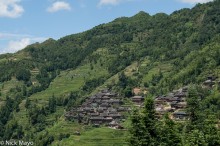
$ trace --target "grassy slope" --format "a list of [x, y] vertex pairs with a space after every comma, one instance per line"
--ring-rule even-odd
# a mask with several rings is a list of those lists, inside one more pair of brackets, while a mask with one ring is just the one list
[[[125, 140], [126, 136], [126, 132], [111, 129], [102, 127], [103, 128], [92, 128], [84, 127], [73, 122], [65, 121], [63, 116], [64, 112], [64, 107], [58, 107], [57, 112], [48, 116], [46, 120], [48, 122], [52, 122], [52, 125], [42, 132], [48, 131], [50, 134], [55, 135], [56, 139], [53, 143], [53, 145], [71, 145], [76, 146], [80, 145], [84, 146], [103, 145], [126, 145]], [[99, 61], [97, 64], [93, 64], [94, 68], [92, 71], [89, 61], [83, 65], [74, 70], [62, 71], [60, 75], [56, 78], [54, 80], [49, 87], [49, 88], [44, 91], [35, 94], [29, 97], [32, 102], [36, 102], [39, 106], [47, 104], [49, 98], [53, 94], [57, 97], [64, 96], [71, 91], [79, 91], [86, 79], [96, 78], [108, 75], [108, 74], [105, 68], [100, 66]], [[124, 70], [126, 75], [131, 76], [138, 70], [143, 74], [143, 78], [142, 83], [147, 82], [151, 80], [154, 74], [158, 74], [160, 69], [164, 76], [169, 76], [172, 71], [172, 65], [168, 62], [156, 62], [152, 64], [148, 59], [143, 59], [139, 62], [134, 62]], [[26, 110], [24, 106], [25, 100], [20, 104], [20, 111], [15, 114], [16, 118], [21, 125], [28, 125], [28, 120], [26, 116]], [[100, 89], [105, 87], [113, 82], [117, 82], [118, 76], [117, 74], [107, 79], [105, 83], [93, 91], [93, 93], [97, 92]], [[57, 140], [60, 133], [70, 134], [70, 137], [62, 140], [61, 141]], [[80, 131], [81, 135], [76, 137], [75, 131]], [[183, 70], [180, 72], [171, 78], [174, 78], [185, 71]], [[204, 48], [201, 52], [206, 52], [208, 48]], [[102, 52], [100, 49], [96, 52]], [[104, 60], [102, 56], [101, 60]]]
[[[52, 114], [47, 117], [46, 122], [52, 123], [52, 126], [48, 127], [43, 131], [37, 134], [44, 133], [46, 131], [55, 136], [55, 139], [58, 139], [59, 134], [62, 133], [66, 134], [70, 134], [70, 138], [59, 141], [58, 140], [53, 143], [53, 145], [73, 145], [74, 142], [77, 145], [95, 145], [96, 143], [100, 145], [106, 144], [113, 145], [120, 145], [124, 143], [125, 136], [125, 132], [111, 129], [107, 128], [98, 128], [86, 129], [82, 125], [72, 122], [65, 121], [63, 115], [65, 111], [64, 107], [58, 107], [56, 112]], [[47, 104], [48, 100], [53, 94], [57, 97], [62, 97], [68, 94], [72, 91], [79, 91], [86, 79], [97, 78], [108, 75], [106, 68], [101, 67], [99, 63], [93, 64], [94, 68], [92, 71], [88, 62], [74, 70], [62, 71], [59, 76], [54, 79], [54, 80], [47, 89], [41, 92], [32, 95], [28, 98], [33, 102], [38, 104], [36, 105], [42, 106]], [[28, 123], [27, 112], [24, 106], [25, 104], [25, 100], [23, 100], [19, 107], [20, 107], [20, 111], [14, 114], [16, 119], [20, 125], [27, 127]], [[74, 136], [75, 131], [79, 131], [83, 134], [80, 136]], [[73, 141], [78, 141], [76, 142]]]
[[54, 94], [57, 97], [64, 96], [72, 91], [79, 91], [80, 89], [83, 85], [86, 79], [90, 78], [90, 76], [94, 76], [92, 77], [97, 78], [107, 74], [107, 71], [102, 68], [98, 67], [96, 69], [92, 70], [91, 71], [89, 65], [83, 65], [85, 66], [81, 66], [75, 70], [69, 70], [61, 72], [61, 74], [57, 77], [54, 80], [47, 89], [41, 92], [35, 94], [30, 97], [30, 98], [32, 101], [36, 100], [41, 104], [46, 103], [50, 97]]
[[82, 132], [80, 136], [73, 135], [66, 139], [64, 139], [60, 142], [56, 141], [51, 145], [57, 146], [60, 145], [83, 146], [127, 146], [127, 144], [125, 141], [126, 136], [126, 132], [124, 131], [112, 129], [104, 127], [100, 128], [92, 128]]
[[22, 84], [22, 82], [17, 80], [18, 79], [12, 78], [11, 80], [3, 83], [0, 83], [0, 91], [2, 94], [2, 96], [0, 96], [0, 99], [4, 100], [6, 95], [8, 94], [11, 89], [16, 88], [16, 86], [21, 86]]
[[12, 80], [2, 83], [0, 83], [0, 93], [1, 91], [0, 100], [0, 107], [4, 104], [6, 97], [6, 95], [10, 96], [9, 91], [15, 88], [17, 87], [15, 86], [21, 87], [23, 84], [23, 82], [19, 81], [14, 78], [10, 79]]

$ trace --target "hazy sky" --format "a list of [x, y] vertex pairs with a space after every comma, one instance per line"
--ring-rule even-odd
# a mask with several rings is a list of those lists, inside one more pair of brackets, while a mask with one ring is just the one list
[[197, 3], [204, 3], [213, 0], [0, 0], [0, 53], [15, 52], [18, 50], [22, 49], [29, 44], [36, 42], [41, 42], [49, 38], [58, 39], [66, 35], [72, 34], [84, 31], [89, 29], [95, 26], [100, 24], [109, 22], [113, 20], [118, 17], [125, 16], [129, 17], [134, 15], [140, 11], [144, 11], [152, 15], [159, 12], [163, 12], [169, 14], [176, 10], [183, 8], [191, 8]]

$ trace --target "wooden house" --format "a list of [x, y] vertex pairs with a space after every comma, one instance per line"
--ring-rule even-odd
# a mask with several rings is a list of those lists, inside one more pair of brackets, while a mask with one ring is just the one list
[[136, 103], [137, 105], [141, 105], [144, 101], [144, 97], [142, 96], [134, 96], [131, 98], [132, 102]]
[[173, 118], [177, 120], [186, 120], [188, 118], [188, 114], [184, 111], [178, 111], [173, 113]]

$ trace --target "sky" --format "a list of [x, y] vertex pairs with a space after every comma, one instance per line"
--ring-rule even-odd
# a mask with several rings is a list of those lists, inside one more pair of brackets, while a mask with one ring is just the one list
[[7, 53], [13, 53], [19, 50], [24, 48], [28, 45], [37, 42], [42, 42], [49, 38], [58, 39], [63, 37], [67, 35], [73, 34], [85, 31], [90, 29], [97, 25], [110, 22], [115, 19], [123, 16], [130, 17], [134, 15], [140, 11], [144, 11], [152, 15], [162, 12], [165, 13], [170, 14], [174, 11], [184, 8], [192, 8], [195, 4], [200, 3], [205, 3], [213, 0], [0, 0], [0, 54]]

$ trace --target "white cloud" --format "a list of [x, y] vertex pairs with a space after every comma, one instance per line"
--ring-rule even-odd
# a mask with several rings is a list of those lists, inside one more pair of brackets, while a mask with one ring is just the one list
[[98, 6], [111, 5], [115, 5], [119, 4], [122, 0], [100, 0]]
[[23, 7], [20, 4], [19, 6], [19, 2], [22, 0], [0, 0], [0, 17], [5, 17], [16, 18], [22, 15], [24, 11]]
[[206, 3], [214, 0], [179, 0], [185, 3], [193, 4], [198, 3]]
[[47, 39], [49, 38], [34, 37], [36, 38], [23, 38], [19, 40], [13, 40], [9, 41], [7, 47], [4, 49], [3, 49], [2, 53], [14, 53], [20, 50], [25, 48], [27, 46], [33, 43], [37, 42], [41, 42], [46, 40]]
[[1, 46], [0, 50], [0, 54], [7, 53], [13, 53], [25, 48], [27, 46], [33, 43], [38, 42], [42, 42], [46, 40], [47, 39], [49, 38], [43, 37], [36, 37], [31, 35], [23, 34], [4, 33], [1, 33], [0, 31], [0, 39], [2, 42], [0, 48]]
[[122, 0], [100, 0], [98, 6], [109, 5], [115, 5], [119, 4]]
[[98, 7], [104, 6], [107, 5], [117, 5], [123, 2], [128, 2], [131, 1], [129, 2], [134, 1], [138, 1], [136, 0], [99, 0]]
[[9, 41], [7, 48], [3, 51], [5, 52], [10, 53], [18, 52], [17, 51], [22, 49], [26, 47], [27, 45], [31, 44], [31, 39], [29, 38], [22, 38], [21, 40], [13, 41]]
[[71, 10], [71, 7], [69, 3], [61, 1], [56, 1], [58, 2], [55, 2], [51, 5], [53, 6], [50, 6], [47, 10], [47, 11], [52, 13], [55, 12], [62, 10]]

